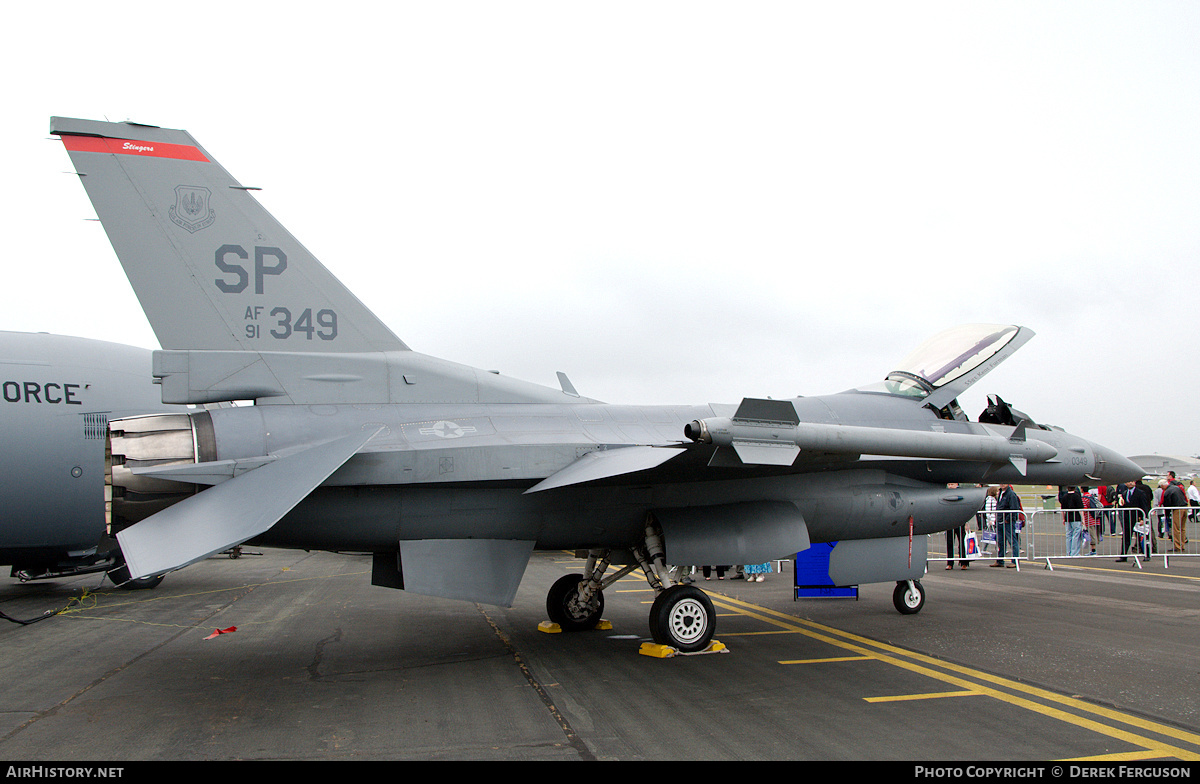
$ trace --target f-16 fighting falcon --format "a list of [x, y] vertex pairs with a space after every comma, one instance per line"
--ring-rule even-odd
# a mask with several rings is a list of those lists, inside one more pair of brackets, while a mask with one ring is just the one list
[[[983, 483], [1115, 483], [1141, 476], [1141, 468], [1110, 449], [1028, 419], [997, 398], [985, 422], [969, 421], [956, 398], [1033, 336], [1023, 326], [973, 325], [950, 330], [924, 345], [878, 383], [826, 396], [673, 406], [610, 405], [581, 396], [561, 373], [559, 389], [522, 382], [413, 351], [365, 307], [186, 132], [144, 125], [54, 117], [50, 131], [61, 138], [158, 339], [152, 370], [166, 404], [251, 401], [255, 404], [110, 420], [111, 525], [132, 578], [163, 574], [248, 540], [261, 545], [373, 553], [372, 583], [423, 594], [510, 606], [533, 549], [575, 550], [585, 565], [548, 588], [547, 613], [564, 630], [593, 628], [602, 615], [604, 588], [638, 568], [657, 594], [648, 619], [654, 640], [681, 651], [704, 650], [715, 631], [714, 607], [702, 590], [670, 580], [671, 564], [747, 564], [788, 557], [816, 543], [838, 542], [829, 568], [841, 585], [896, 580], [896, 607], [910, 613], [923, 605], [924, 535], [961, 525], [983, 506]], [[147, 499], [161, 493], [171, 504], [147, 515]]]

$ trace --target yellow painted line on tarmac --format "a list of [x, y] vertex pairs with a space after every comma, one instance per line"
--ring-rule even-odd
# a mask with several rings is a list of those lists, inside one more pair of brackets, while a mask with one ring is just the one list
[[[709, 594], [715, 605], [739, 611], [744, 616], [845, 649], [865, 658], [878, 660], [948, 684], [959, 690], [976, 692], [1008, 704], [1124, 742], [1154, 756], [1196, 761], [1200, 761], [1200, 735], [1177, 728], [987, 673], [958, 665], [729, 597]], [[1193, 747], [1189, 749], [1172, 746], [1118, 726], [1118, 724], [1180, 741]]]
[[1161, 749], [1156, 748], [1122, 753], [1116, 753], [1092, 756], [1074, 758], [1069, 761], [1078, 762], [1128, 762], [1161, 759], [1163, 755]]
[[975, 696], [985, 696], [982, 692], [963, 690], [959, 691], [938, 692], [922, 694], [902, 695], [875, 697], [870, 697], [864, 698], [865, 702], [873, 703], [896, 702], [947, 698], [952, 697]]
[[779, 663], [784, 665], [813, 664], [862, 661], [874, 659], [876, 657], [864, 656], [846, 656], [844, 657], [833, 657], [809, 659], [780, 661]]
[[[1057, 570], [1061, 569], [1099, 572], [1124, 576], [1134, 576], [1148, 578], [1165, 578], [1189, 581], [1200, 581], [1200, 576], [1187, 575], [1170, 572], [1150, 572], [1144, 571], [1147, 562], [1143, 561], [1143, 570], [1132, 568], [1128, 571], [1119, 569], [1080, 565], [1072, 563], [1058, 563], [1053, 567]], [[1162, 556], [1155, 556], [1156, 561]]]

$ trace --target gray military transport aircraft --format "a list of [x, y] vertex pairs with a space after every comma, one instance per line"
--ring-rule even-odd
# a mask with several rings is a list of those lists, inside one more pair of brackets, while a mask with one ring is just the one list
[[[0, 332], [0, 432], [4, 433], [0, 454], [5, 480], [0, 486], [0, 502], [5, 510], [0, 529], [0, 564], [11, 565], [11, 576], [23, 581], [105, 572], [122, 588], [154, 587], [162, 576], [129, 580], [117, 544], [106, 529], [103, 499], [105, 490], [105, 449], [108, 419], [151, 413], [186, 412], [186, 407], [163, 405], [159, 391], [151, 382], [152, 354], [148, 349], [90, 339], [40, 333]], [[144, 499], [155, 511], [164, 508], [163, 498]]]
[[[657, 595], [649, 614], [653, 639], [681, 651], [703, 650], [715, 631], [713, 605], [696, 586], [671, 583], [669, 564], [757, 563], [788, 556], [819, 542], [837, 542], [829, 569], [838, 585], [897, 580], [896, 606], [913, 613], [923, 605], [924, 535], [964, 524], [983, 504], [982, 482], [1115, 483], [1141, 476], [1141, 469], [1110, 449], [1029, 420], [1014, 421], [1006, 405], [989, 406], [991, 422], [969, 422], [955, 398], [1033, 336], [1022, 326], [975, 325], [951, 330], [927, 343], [880, 383], [830, 396], [690, 406], [611, 406], [579, 395], [561, 372], [559, 390], [524, 382], [410, 351], [186, 132], [151, 126], [54, 117], [50, 131], [61, 138], [159, 341], [152, 370], [166, 404], [253, 400], [255, 405], [110, 420], [111, 524], [133, 577], [160, 575], [245, 541], [280, 547], [373, 553], [372, 583], [435, 596], [510, 606], [533, 549], [575, 550], [586, 564], [548, 589], [547, 613], [564, 630], [593, 628], [602, 614], [604, 588], [639, 567]], [[176, 502], [150, 515], [123, 500], [156, 493]]]

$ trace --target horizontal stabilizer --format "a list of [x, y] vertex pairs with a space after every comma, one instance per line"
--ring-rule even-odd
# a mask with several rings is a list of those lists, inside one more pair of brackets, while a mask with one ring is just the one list
[[683, 447], [632, 446], [616, 448], [588, 453], [526, 491], [527, 494], [636, 472], [654, 468], [683, 453]]
[[404, 590], [417, 594], [470, 601], [510, 608], [534, 546], [533, 541], [477, 539], [452, 539], [448, 540], [401, 540], [400, 545], [400, 567]]
[[130, 472], [136, 476], [185, 483], [205, 485], [216, 485], [258, 468], [277, 459], [279, 456], [264, 456], [234, 460], [226, 460], [197, 463], [171, 464], [132, 468]]
[[132, 579], [149, 576], [181, 568], [241, 543], [268, 530], [360, 449], [379, 429], [372, 429], [316, 445], [224, 482], [173, 505], [118, 533], [117, 538]]

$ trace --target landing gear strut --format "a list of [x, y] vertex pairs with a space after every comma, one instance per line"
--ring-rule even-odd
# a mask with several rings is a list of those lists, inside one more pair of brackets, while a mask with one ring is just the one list
[[589, 553], [583, 575], [567, 575], [555, 582], [547, 596], [547, 614], [564, 632], [594, 628], [603, 610], [603, 589], [640, 567], [648, 583], [657, 595], [650, 611], [649, 624], [652, 638], [656, 643], [683, 652], [697, 652], [705, 649], [711, 641], [715, 630], [715, 610], [707, 595], [699, 589], [689, 585], [674, 585], [670, 579], [660, 532], [652, 518], [647, 522], [645, 541], [631, 549], [635, 563], [623, 567], [608, 578], [604, 576], [612, 558], [610, 550], [596, 550]]
[[589, 553], [583, 575], [573, 574], [564, 576], [555, 582], [547, 594], [546, 607], [549, 619], [564, 631], [576, 631], [593, 629], [600, 620], [604, 605], [602, 590], [614, 583], [637, 567], [629, 566], [606, 578], [605, 573], [610, 563], [610, 552], [597, 550]]
[[569, 574], [556, 581], [548, 592], [546, 603], [547, 614], [550, 620], [559, 625], [563, 631], [580, 631], [594, 628], [600, 620], [604, 605], [603, 594], [598, 591], [593, 591], [589, 600], [581, 599], [581, 585], [588, 581], [583, 575]]

